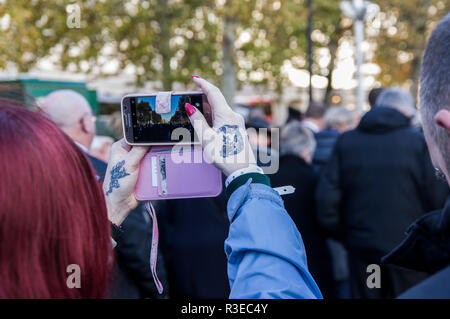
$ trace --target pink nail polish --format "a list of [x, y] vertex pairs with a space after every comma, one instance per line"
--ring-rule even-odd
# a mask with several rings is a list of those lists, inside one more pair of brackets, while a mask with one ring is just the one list
[[192, 75], [193, 78], [200, 78], [200, 76], [196, 75]]
[[196, 111], [197, 109], [195, 107], [188, 103], [186, 103], [185, 106], [186, 111], [189, 117], [193, 115]]

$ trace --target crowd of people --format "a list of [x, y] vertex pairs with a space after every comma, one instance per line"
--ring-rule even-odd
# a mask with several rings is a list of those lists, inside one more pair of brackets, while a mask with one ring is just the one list
[[[0, 161], [2, 165], [0, 184], [0, 297], [5, 298], [385, 298], [450, 297], [450, 207], [448, 203], [450, 173], [450, 14], [436, 28], [429, 39], [423, 61], [420, 92], [421, 127], [417, 127], [416, 101], [411, 94], [397, 87], [373, 89], [368, 97], [372, 109], [362, 115], [343, 106], [328, 107], [316, 102], [311, 102], [304, 114], [292, 109], [287, 123], [280, 128], [279, 149], [273, 148], [273, 137], [256, 132], [272, 127], [262, 113], [255, 109], [246, 121], [229, 107], [219, 89], [199, 76], [193, 76], [193, 81], [207, 96], [215, 116], [212, 128], [195, 107], [186, 102], [185, 109], [194, 128], [220, 137], [220, 127], [253, 128], [229, 157], [237, 157], [239, 152], [249, 152], [245, 162], [212, 160], [222, 172], [227, 185], [219, 196], [212, 198], [183, 199], [153, 202], [159, 219], [160, 246], [156, 270], [164, 288], [163, 294], [159, 292], [149, 263], [153, 234], [150, 220], [143, 205], [133, 195], [141, 160], [149, 147], [129, 146], [122, 140], [113, 144], [110, 155], [95, 157], [89, 152], [95, 136], [95, 117], [87, 101], [78, 93], [68, 90], [55, 91], [42, 99], [36, 112], [2, 103], [0, 107]], [[263, 174], [258, 166], [265, 168], [259, 156], [261, 149], [280, 160], [275, 174]], [[80, 266], [82, 286], [74, 288], [67, 284], [67, 267], [74, 264]], [[368, 285], [369, 265], [380, 268], [381, 283], [376, 287]], [[281, 196], [274, 188], [293, 185], [295, 192]], [[224, 139], [218, 138], [201, 143], [220, 143]]]
[[[272, 186], [293, 185], [296, 193], [283, 196], [284, 205], [302, 236], [308, 258], [308, 268], [326, 298], [393, 298], [427, 277], [426, 273], [391, 265], [384, 265], [380, 260], [400, 243], [408, 226], [418, 218], [428, 212], [442, 208], [449, 193], [448, 185], [436, 177], [422, 131], [413, 126], [412, 120], [416, 115], [415, 103], [410, 93], [399, 88], [378, 88], [370, 91], [371, 110], [361, 117], [357, 112], [342, 106], [327, 107], [319, 103], [311, 103], [306, 112], [291, 116], [286, 124], [281, 128], [278, 172], [270, 176]], [[229, 287], [226, 277], [226, 259], [224, 254], [218, 254], [218, 249], [227, 237], [226, 198], [223, 194], [217, 198], [176, 200], [158, 204], [164, 237], [163, 251], [166, 255], [171, 294], [178, 297], [221, 298], [228, 295]], [[366, 283], [368, 266], [373, 264], [380, 265], [383, 276], [382, 289], [370, 289]], [[256, 155], [261, 149], [270, 150], [270, 141], [265, 132], [254, 138], [250, 132], [250, 143]], [[270, 123], [266, 121], [262, 112], [253, 112], [246, 124], [247, 128], [270, 128]]]

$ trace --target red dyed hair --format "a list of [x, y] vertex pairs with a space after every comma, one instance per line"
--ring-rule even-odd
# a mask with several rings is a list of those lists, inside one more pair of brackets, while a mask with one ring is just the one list
[[[103, 192], [87, 157], [54, 123], [39, 114], [20, 107], [0, 105], [0, 298], [97, 298], [106, 297], [113, 254], [110, 236], [110, 227]], [[66, 282], [73, 270], [68, 272], [67, 267], [72, 264], [79, 265], [81, 272], [81, 288], [69, 288]]]

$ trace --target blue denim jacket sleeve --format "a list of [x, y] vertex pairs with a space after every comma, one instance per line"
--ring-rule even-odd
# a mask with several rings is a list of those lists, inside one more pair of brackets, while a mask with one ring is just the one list
[[228, 202], [227, 211], [231, 223], [228, 237], [225, 242], [225, 249], [228, 259], [228, 275], [231, 289], [230, 298], [256, 299], [261, 298], [305, 298], [309, 299], [322, 298], [320, 290], [308, 270], [305, 249], [300, 235], [294, 223], [286, 211], [282, 200], [278, 193], [271, 188], [263, 184], [252, 184], [248, 182], [233, 192]]

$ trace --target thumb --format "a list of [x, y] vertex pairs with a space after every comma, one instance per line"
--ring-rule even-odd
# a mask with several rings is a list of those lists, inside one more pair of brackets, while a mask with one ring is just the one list
[[125, 139], [122, 138], [122, 139], [112, 144], [111, 149], [111, 153], [110, 160], [115, 161], [113, 160], [119, 159], [126, 156], [130, 150], [131, 148], [131, 146], [126, 143]]
[[202, 113], [195, 107], [188, 103], [186, 103], [185, 106], [186, 111], [189, 117], [189, 119], [203, 147], [204, 145], [205, 147], [204, 143], [205, 137], [212, 136], [214, 133], [213, 129], [210, 127]]

